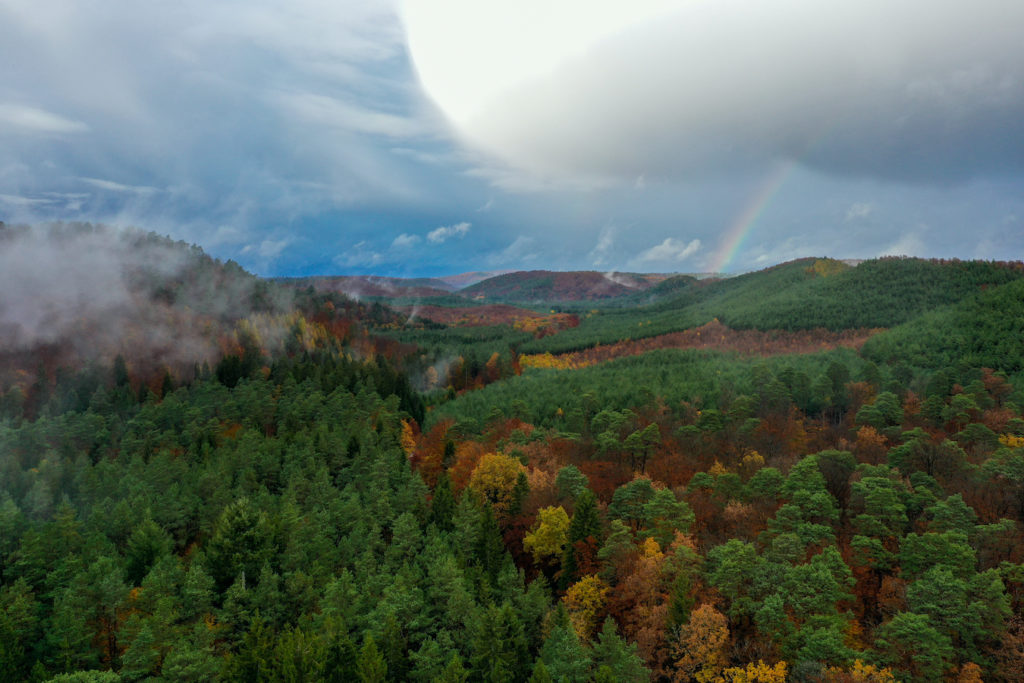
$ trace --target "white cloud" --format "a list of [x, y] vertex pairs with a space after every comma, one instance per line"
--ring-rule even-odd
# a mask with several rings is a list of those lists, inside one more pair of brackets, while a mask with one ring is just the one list
[[687, 243], [674, 238], [666, 238], [663, 242], [639, 254], [632, 261], [638, 264], [661, 263], [680, 263], [696, 253], [700, 248], [702, 242], [698, 239], [694, 239]]
[[214, 246], [239, 244], [249, 239], [248, 233], [236, 226], [228, 225], [220, 225], [204, 242], [209, 246]]
[[258, 249], [258, 253], [263, 259], [272, 260], [278, 257], [292, 241], [288, 238], [277, 240], [272, 240], [268, 239], [261, 241]]
[[849, 222], [867, 218], [873, 213], [875, 208], [872, 203], [858, 202], [851, 205], [847, 210], [844, 221]]
[[303, 122], [320, 126], [339, 128], [356, 133], [385, 136], [391, 138], [412, 138], [426, 134], [431, 131], [421, 122], [409, 117], [378, 111], [343, 100], [308, 92], [280, 93], [269, 99]]
[[0, 202], [9, 205], [17, 207], [26, 207], [39, 206], [56, 203], [56, 200], [47, 198], [36, 198], [5, 194], [0, 194]]
[[100, 189], [115, 192], [120, 192], [146, 194], [154, 193], [160, 190], [151, 186], [128, 185], [108, 180], [95, 178], [83, 177], [79, 180]]
[[572, 191], [591, 191], [613, 187], [616, 181], [606, 174], [599, 174], [580, 171], [573, 175], [547, 173], [535, 169], [523, 169], [495, 163], [493, 159], [482, 158], [478, 155], [466, 155], [471, 167], [464, 172], [467, 177], [484, 179], [494, 187], [512, 194], [527, 194]]
[[471, 228], [471, 224], [467, 222], [461, 222], [453, 225], [439, 227], [427, 233], [427, 240], [434, 244], [440, 244], [451, 238], [456, 237], [463, 238]]
[[927, 231], [927, 226], [921, 225], [915, 230], [902, 234], [896, 241], [880, 251], [877, 256], [924, 256], [926, 253], [926, 245], [922, 237], [922, 233]]
[[534, 249], [535, 240], [531, 237], [523, 235], [519, 235], [515, 240], [502, 250], [491, 254], [488, 260], [491, 265], [511, 265], [516, 266], [523, 263], [535, 260], [539, 255]]
[[[745, 258], [731, 265], [738, 266], [735, 272], [741, 272], [745, 269], [766, 267], [799, 258], [825, 254], [838, 258], [844, 258], [849, 254], [835, 254], [818, 242], [816, 238], [823, 238], [828, 245], [829, 241], [829, 236], [798, 235], [784, 238], [751, 246]], [[833, 250], [835, 242], [831, 242]]]
[[614, 243], [615, 229], [613, 225], [607, 225], [601, 231], [595, 246], [588, 255], [593, 266], [600, 266], [605, 265], [611, 249]]
[[14, 128], [16, 132], [28, 132], [58, 134], [75, 133], [81, 133], [89, 130], [89, 126], [84, 123], [38, 108], [13, 104], [0, 104], [0, 133], [4, 133], [7, 127]]
[[391, 246], [396, 249], [407, 249], [419, 243], [421, 239], [419, 236], [405, 233], [402, 233], [394, 239]]
[[1010, 168], [1024, 171], [1024, 60], [1020, 59], [1019, 27], [1024, 23], [1024, 3], [992, 0], [964, 3], [923, 0], [806, 3], [802, 0], [719, 1], [665, 0], [631, 4], [615, 0], [522, 0], [513, 4], [475, 0], [406, 1], [403, 6], [409, 49], [424, 87], [469, 143], [521, 169], [543, 176], [613, 176], [628, 184], [638, 176], [705, 175], [710, 171], [764, 166], [786, 157], [826, 171], [893, 177], [963, 177]]
[[353, 245], [347, 252], [340, 254], [333, 259], [337, 265], [345, 267], [361, 267], [374, 266], [383, 262], [384, 258], [382, 254], [371, 249], [365, 240]]

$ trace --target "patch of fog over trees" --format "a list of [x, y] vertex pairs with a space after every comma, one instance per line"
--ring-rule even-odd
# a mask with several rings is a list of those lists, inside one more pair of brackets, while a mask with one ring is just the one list
[[[216, 360], [229, 323], [255, 314], [279, 314], [291, 310], [292, 293], [249, 274], [233, 262], [221, 263], [192, 246], [137, 229], [81, 223], [61, 223], [31, 226], [0, 224], [0, 355], [25, 357], [35, 355], [59, 364], [75, 365], [90, 359], [109, 358], [122, 354], [140, 369], [165, 367], [183, 373], [197, 362]], [[273, 343], [274, 332], [266, 329], [269, 343]]]

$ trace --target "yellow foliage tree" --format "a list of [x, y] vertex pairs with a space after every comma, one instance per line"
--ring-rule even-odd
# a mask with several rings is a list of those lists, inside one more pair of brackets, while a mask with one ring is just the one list
[[888, 668], [877, 667], [857, 659], [849, 670], [833, 667], [826, 669], [826, 673], [832, 678], [847, 681], [851, 683], [896, 683], [896, 678], [892, 671]]
[[578, 360], [571, 354], [564, 354], [557, 356], [552, 355], [549, 351], [541, 354], [533, 354], [520, 356], [519, 361], [521, 367], [529, 367], [555, 369], [579, 369], [590, 365], [593, 363], [583, 360]]
[[648, 558], [656, 558], [662, 556], [662, 551], [660, 546], [654, 538], [647, 537], [644, 541], [640, 543], [639, 548], [641, 557]]
[[606, 596], [610, 587], [596, 575], [588, 575], [569, 587], [563, 599], [571, 621], [576, 632], [581, 641], [585, 642], [590, 639], [597, 625], [597, 621], [604, 609]]
[[749, 663], [745, 668], [737, 667], [731, 667], [724, 670], [721, 675], [714, 679], [714, 683], [786, 683], [787, 669], [787, 662], [779, 662], [774, 665], [769, 665], [760, 660], [756, 663]]
[[1018, 436], [1011, 434], [1003, 434], [999, 436], [999, 441], [1001, 444], [1010, 448], [1019, 448], [1024, 447], [1024, 436]]
[[533, 530], [525, 535], [523, 542], [524, 548], [532, 554], [535, 561], [539, 564], [549, 557], [561, 557], [568, 539], [569, 518], [564, 508], [560, 506], [543, 508], [539, 511], [537, 522]]
[[671, 648], [672, 658], [675, 662], [672, 680], [681, 682], [695, 680], [699, 683], [714, 683], [723, 671], [726, 658], [726, 648], [729, 638], [728, 621], [726, 617], [711, 605], [703, 604], [691, 613], [689, 621], [680, 628]]
[[755, 450], [751, 450], [742, 457], [741, 464], [741, 473], [748, 478], [764, 467], [765, 463], [764, 457]]
[[413, 428], [411, 424], [410, 420], [403, 420], [400, 438], [401, 447], [407, 456], [411, 455], [416, 445], [416, 441]]
[[490, 453], [482, 456], [470, 477], [469, 486], [486, 500], [490, 502], [497, 514], [505, 514], [511, 506], [514, 491], [519, 474], [525, 470], [518, 459], [507, 455]]

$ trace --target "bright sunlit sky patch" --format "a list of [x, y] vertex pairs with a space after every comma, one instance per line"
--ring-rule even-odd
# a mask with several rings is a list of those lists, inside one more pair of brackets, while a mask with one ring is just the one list
[[935, 1], [667, 0], [606, 1], [380, 0], [188, 0], [166, 3], [0, 0], [0, 221], [93, 220], [152, 229], [194, 243], [266, 276], [329, 273], [437, 275], [476, 269], [519, 268], [737, 272], [807, 255], [862, 258], [894, 253], [961, 258], [1024, 259], [1024, 50], [1019, 39], [1024, 7], [1018, 0]]

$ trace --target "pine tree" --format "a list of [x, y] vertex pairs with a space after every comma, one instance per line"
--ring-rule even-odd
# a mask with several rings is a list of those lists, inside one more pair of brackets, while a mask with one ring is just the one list
[[571, 623], [568, 613], [561, 603], [552, 614], [552, 624], [550, 632], [541, 649], [540, 656], [552, 679], [569, 683], [583, 683], [587, 680], [591, 661], [590, 653], [582, 646]]
[[378, 648], [372, 635], [367, 635], [356, 661], [356, 678], [361, 683], [382, 683], [386, 680], [387, 668], [383, 654]]

